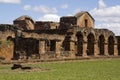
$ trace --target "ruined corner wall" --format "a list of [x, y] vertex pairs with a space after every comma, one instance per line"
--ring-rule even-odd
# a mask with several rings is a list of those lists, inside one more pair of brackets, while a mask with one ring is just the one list
[[3, 59], [7, 60], [11, 60], [11, 59], [13, 56], [13, 51], [14, 49], [13, 50], [14, 43], [13, 43], [15, 36], [15, 32], [14, 34], [15, 30], [15, 29], [13, 25], [5, 24], [0, 24], [0, 60]]
[[11, 60], [13, 57], [13, 49], [14, 51], [13, 46], [14, 46], [13, 42], [9, 41], [0, 41], [0, 59]]

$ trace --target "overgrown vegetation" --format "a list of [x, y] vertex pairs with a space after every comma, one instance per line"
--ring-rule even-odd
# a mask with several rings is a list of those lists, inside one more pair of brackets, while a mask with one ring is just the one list
[[61, 62], [47, 63], [43, 63], [25, 64], [25, 65], [34, 67], [45, 68], [50, 69], [47, 71], [32, 71], [34, 72], [19, 71], [13, 70], [13, 71], [10, 69], [11, 65], [8, 65], [0, 66], [0, 79], [3, 80], [119, 80], [120, 78], [120, 59], [112, 59], [108, 60], [103, 60], [87, 61], [81, 61], [65, 62]]
[[7, 41], [0, 41], [0, 61], [3, 60], [7, 59], [11, 59], [13, 50], [13, 42], [9, 40]]
[[7, 47], [12, 44], [12, 42], [8, 40], [9, 41], [0, 41], [0, 48], [3, 47]]

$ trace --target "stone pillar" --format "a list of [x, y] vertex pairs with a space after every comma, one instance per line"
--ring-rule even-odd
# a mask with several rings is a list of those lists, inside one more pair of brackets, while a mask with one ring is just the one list
[[56, 41], [56, 57], [59, 58], [60, 58], [61, 48], [61, 42], [60, 41]]
[[95, 40], [94, 47], [94, 56], [98, 56], [99, 52], [98, 42], [96, 41]]
[[114, 44], [114, 55], [117, 56], [118, 56], [118, 45], [116, 44]]
[[74, 41], [70, 41], [70, 56], [71, 58], [75, 58], [75, 42]]
[[87, 56], [87, 42], [84, 42], [83, 45], [83, 56], [82, 54], [83, 57]]
[[84, 40], [83, 43], [83, 52], [82, 56], [84, 57], [87, 56], [87, 37], [85, 35], [83, 39]]
[[104, 52], [107, 57], [109, 55], [108, 50], [108, 43], [106, 39], [104, 46]]
[[39, 50], [40, 58], [43, 59], [45, 58], [45, 40], [39, 40]]

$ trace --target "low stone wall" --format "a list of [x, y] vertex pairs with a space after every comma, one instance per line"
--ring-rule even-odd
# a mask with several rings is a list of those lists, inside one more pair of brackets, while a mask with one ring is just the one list
[[75, 58], [75, 53], [71, 51], [63, 51], [59, 53], [59, 57], [58, 54], [54, 51], [49, 51], [43, 54], [40, 54], [40, 58], [41, 60], [52, 59], [56, 59], [69, 58]]

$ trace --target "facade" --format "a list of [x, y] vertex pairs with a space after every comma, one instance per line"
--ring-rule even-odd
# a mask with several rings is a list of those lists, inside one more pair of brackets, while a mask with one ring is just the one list
[[[88, 56], [116, 56], [118, 55], [117, 40], [113, 32], [109, 30], [105, 29], [95, 29], [94, 26], [95, 19], [87, 12], [81, 12], [79, 13], [78, 13], [74, 16], [69, 16], [61, 17], [60, 20], [59, 25], [58, 23], [56, 24], [53, 22], [43, 22], [39, 21], [35, 22], [35, 30], [22, 30], [21, 34], [21, 36], [17, 36], [15, 40], [15, 48], [14, 57], [18, 59], [20, 55], [23, 59], [24, 57], [28, 59], [29, 57], [40, 58], [40, 59], [47, 58], [74, 58], [79, 56], [83, 57]], [[50, 25], [54, 23], [56, 25], [52, 26]], [[22, 25], [20, 24], [19, 24], [20, 26]], [[19, 56], [18, 55], [19, 53]]]
[[18, 29], [16, 29], [13, 31], [15, 35], [16, 36], [12, 36], [14, 45], [13, 50], [13, 59], [42, 59], [40, 60], [49, 59], [54, 59], [69, 58], [84, 57], [95, 56], [93, 57], [104, 56], [118, 56], [119, 42], [115, 36], [115, 34], [111, 31], [107, 29], [98, 29], [94, 28], [95, 19], [87, 12], [80, 12], [73, 16], [65, 16], [60, 18], [60, 22], [47, 22], [37, 21], [31, 20], [33, 19], [28, 16], [23, 16], [14, 20], [14, 24], [13, 25]]

